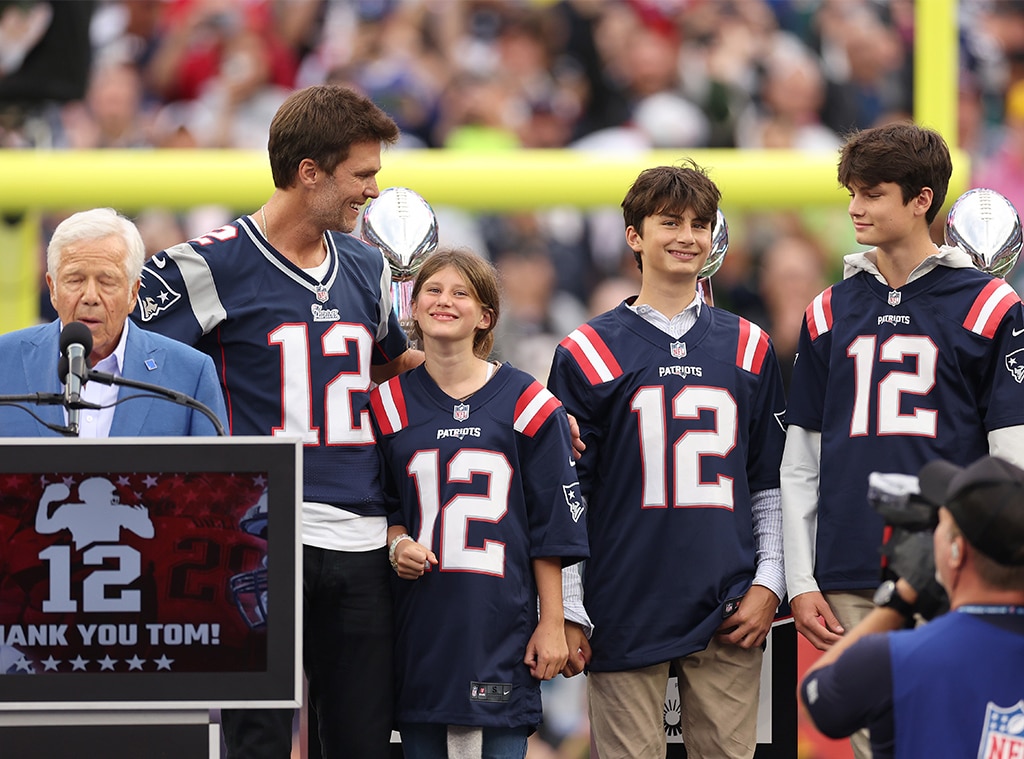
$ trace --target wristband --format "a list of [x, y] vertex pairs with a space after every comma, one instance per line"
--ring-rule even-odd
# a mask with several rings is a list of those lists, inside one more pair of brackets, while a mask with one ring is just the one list
[[406, 540], [412, 540], [411, 535], [403, 533], [396, 536], [390, 543], [388, 553], [389, 562], [394, 570], [398, 572], [398, 566], [396, 558], [396, 549], [399, 543]]

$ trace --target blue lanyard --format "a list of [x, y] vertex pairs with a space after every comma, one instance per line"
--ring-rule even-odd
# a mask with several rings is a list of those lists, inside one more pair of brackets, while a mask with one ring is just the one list
[[956, 610], [957, 612], [975, 615], [1007, 615], [1024, 616], [1024, 606], [1012, 605], [975, 605], [969, 604], [960, 606]]

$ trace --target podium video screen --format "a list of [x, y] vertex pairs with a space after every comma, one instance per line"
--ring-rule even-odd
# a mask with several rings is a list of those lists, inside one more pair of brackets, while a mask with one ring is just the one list
[[191, 709], [236, 706], [295, 706], [300, 702], [301, 674], [298, 661], [300, 610], [299, 505], [301, 501], [301, 443], [266, 437], [212, 438], [0, 439], [0, 709]]

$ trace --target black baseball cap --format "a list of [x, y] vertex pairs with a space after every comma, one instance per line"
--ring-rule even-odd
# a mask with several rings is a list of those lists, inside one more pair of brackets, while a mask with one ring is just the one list
[[1024, 566], [1024, 470], [1000, 458], [986, 455], [964, 468], [941, 459], [928, 462], [919, 472], [919, 485], [922, 497], [937, 506], [945, 506], [952, 514], [960, 530], [971, 545], [999, 564], [1013, 566]]

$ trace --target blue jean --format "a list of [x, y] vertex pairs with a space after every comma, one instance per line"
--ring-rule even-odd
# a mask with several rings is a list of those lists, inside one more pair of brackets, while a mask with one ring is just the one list
[[[447, 725], [423, 723], [402, 723], [399, 727], [405, 759], [447, 759]], [[527, 748], [527, 739], [531, 731], [528, 726], [513, 728], [483, 727], [483, 759], [524, 759]]]
[[[390, 759], [392, 754], [390, 742], [394, 691], [393, 656], [393, 624], [389, 566], [386, 547], [367, 552], [338, 552], [303, 545], [303, 664], [309, 684], [310, 710], [315, 710], [323, 759]], [[290, 759], [293, 710], [222, 710], [222, 727], [230, 759]]]

